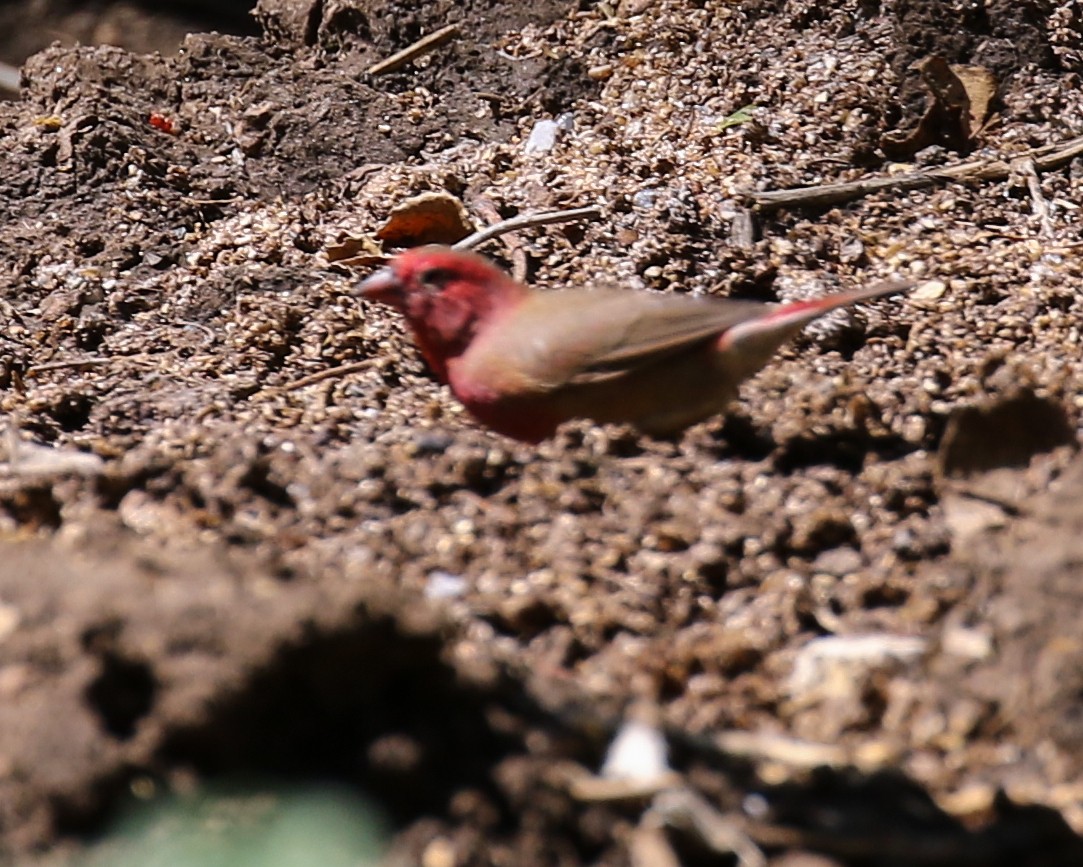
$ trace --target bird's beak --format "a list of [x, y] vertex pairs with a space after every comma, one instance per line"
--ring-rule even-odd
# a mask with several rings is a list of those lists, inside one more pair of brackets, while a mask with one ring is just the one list
[[393, 269], [389, 267], [384, 267], [372, 274], [355, 287], [353, 294], [366, 300], [387, 303], [392, 303], [401, 293], [402, 285]]

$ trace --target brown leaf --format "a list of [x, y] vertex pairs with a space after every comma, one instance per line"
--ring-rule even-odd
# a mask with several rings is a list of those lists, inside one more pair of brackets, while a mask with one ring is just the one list
[[379, 244], [369, 236], [348, 236], [338, 243], [326, 248], [325, 253], [329, 262], [343, 262], [359, 256], [373, 256], [381, 258], [385, 258], [383, 251]]
[[958, 152], [968, 151], [989, 120], [993, 101], [996, 97], [997, 83], [994, 74], [984, 66], [950, 65], [940, 56], [930, 55], [916, 65], [930, 94], [927, 109], [915, 128], [909, 132], [898, 130], [887, 133], [881, 138], [881, 146], [889, 156], [896, 159], [908, 157], [927, 146], [939, 143]]
[[474, 232], [464, 205], [456, 198], [445, 192], [427, 192], [404, 201], [392, 210], [386, 223], [376, 233], [376, 238], [387, 244], [399, 246], [417, 246], [427, 244], [452, 244]]
[[969, 65], [952, 65], [951, 70], [961, 82], [966, 93], [969, 109], [969, 136], [972, 140], [977, 137], [990, 118], [992, 104], [997, 92], [997, 83], [994, 73], [985, 67]]

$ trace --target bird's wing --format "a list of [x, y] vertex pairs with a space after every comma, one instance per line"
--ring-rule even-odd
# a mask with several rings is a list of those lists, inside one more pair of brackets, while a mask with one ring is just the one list
[[470, 349], [468, 363], [482, 365], [490, 378], [497, 371], [501, 393], [551, 391], [567, 385], [592, 383], [612, 379], [713, 338], [734, 325], [763, 313], [767, 305], [755, 302], [600, 289], [594, 290], [570, 290], [535, 293], [490, 331], [488, 337]]

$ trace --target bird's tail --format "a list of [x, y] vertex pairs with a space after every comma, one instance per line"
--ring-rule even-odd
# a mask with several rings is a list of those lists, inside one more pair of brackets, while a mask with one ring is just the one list
[[877, 284], [871, 287], [833, 294], [813, 299], [781, 304], [771, 312], [737, 324], [726, 330], [719, 339], [718, 349], [740, 366], [748, 368], [741, 371], [742, 378], [759, 370], [779, 347], [797, 334], [812, 321], [833, 310], [882, 297], [907, 291], [917, 284], [912, 281], [894, 281]]
[[916, 284], [912, 281], [891, 281], [877, 284], [866, 288], [833, 294], [803, 301], [785, 303], [758, 321], [761, 325], [785, 328], [792, 324], [798, 330], [820, 316], [832, 310], [875, 299], [907, 291]]

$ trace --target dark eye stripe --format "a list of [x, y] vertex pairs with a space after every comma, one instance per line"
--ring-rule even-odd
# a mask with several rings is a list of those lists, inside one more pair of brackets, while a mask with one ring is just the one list
[[423, 271], [419, 276], [419, 282], [426, 286], [430, 286], [434, 288], [442, 289], [445, 283], [455, 278], [455, 272], [447, 268], [435, 267]]

